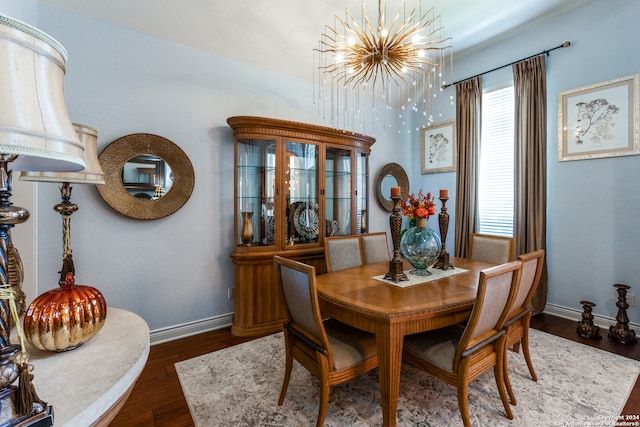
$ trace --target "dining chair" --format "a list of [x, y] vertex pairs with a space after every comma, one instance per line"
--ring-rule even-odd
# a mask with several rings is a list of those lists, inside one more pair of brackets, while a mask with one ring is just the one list
[[364, 264], [369, 264], [383, 261], [387, 261], [391, 260], [389, 250], [387, 236], [387, 232], [375, 232], [371, 233], [360, 234]]
[[330, 387], [348, 381], [377, 367], [378, 363], [375, 336], [332, 319], [322, 319], [317, 293], [315, 267], [274, 255], [275, 276], [284, 302], [286, 320], [283, 327], [286, 355], [285, 373], [278, 405], [283, 405], [295, 359], [320, 381], [320, 401], [316, 426], [321, 427], [326, 416]]
[[504, 371], [505, 331], [503, 327], [509, 309], [516, 294], [520, 279], [522, 262], [517, 260], [480, 271], [476, 299], [466, 326], [455, 325], [405, 337], [403, 355], [408, 362], [422, 369], [449, 384], [457, 387], [457, 396], [460, 413], [465, 427], [471, 426], [468, 403], [468, 391], [469, 383], [493, 367], [496, 383], [507, 417], [513, 420], [513, 415], [505, 392]]
[[359, 235], [349, 235], [345, 236], [338, 236], [326, 237], [324, 241], [326, 266], [328, 272], [335, 271], [357, 266], [361, 266], [363, 262], [361, 243]]
[[[530, 321], [533, 313], [533, 309], [530, 305], [539, 283], [542, 271], [545, 252], [544, 250], [539, 250], [518, 256], [518, 258], [522, 263], [522, 272], [518, 291], [511, 306], [506, 319], [504, 328], [506, 333], [505, 344], [506, 349], [513, 347], [514, 351], [518, 352], [521, 344], [524, 357], [533, 381], [537, 381], [537, 377], [531, 360], [529, 348], [529, 331]], [[507, 359], [507, 353], [505, 350], [504, 357], [505, 383], [508, 394], [512, 404], [516, 405], [516, 399], [509, 381]]]
[[476, 260], [500, 264], [506, 263], [514, 260], [515, 239], [511, 237], [500, 236], [476, 233], [471, 233], [470, 244], [470, 258]]

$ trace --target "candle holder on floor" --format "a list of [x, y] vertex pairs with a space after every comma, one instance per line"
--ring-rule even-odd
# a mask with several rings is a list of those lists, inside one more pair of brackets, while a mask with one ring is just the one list
[[391, 198], [394, 204], [390, 218], [390, 227], [393, 246], [393, 257], [389, 262], [389, 270], [384, 278], [395, 282], [402, 281], [408, 281], [408, 278], [403, 271], [403, 264], [399, 257], [399, 248], [402, 220], [401, 197], [392, 195]]
[[626, 310], [629, 306], [626, 299], [627, 290], [631, 287], [623, 284], [615, 284], [614, 287], [617, 288], [618, 298], [616, 305], [619, 309], [616, 318], [617, 321], [616, 325], [610, 326], [609, 333], [609, 337], [617, 339], [621, 344], [632, 344], [636, 342], [635, 332], [628, 327], [629, 321]]
[[447, 211], [446, 204], [448, 197], [439, 197], [442, 204], [441, 212], [439, 214], [439, 226], [441, 238], [442, 245], [442, 249], [437, 261], [434, 267], [440, 269], [445, 270], [450, 269], [454, 269], [454, 267], [449, 261], [449, 254], [446, 250], [446, 239], [448, 230], [449, 222], [449, 215]]
[[593, 321], [594, 317], [592, 313], [592, 308], [597, 305], [589, 301], [579, 301], [583, 306], [584, 311], [582, 315], [582, 320], [578, 322], [577, 332], [581, 337], [586, 338], [601, 339], [600, 331], [599, 327], [595, 325]]

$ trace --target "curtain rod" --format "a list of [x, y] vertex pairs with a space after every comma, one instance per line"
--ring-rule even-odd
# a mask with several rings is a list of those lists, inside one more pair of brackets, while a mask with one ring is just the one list
[[512, 65], [522, 61], [527, 60], [540, 55], [544, 54], [548, 55], [552, 51], [561, 48], [565, 48], [570, 46], [570, 42], [568, 40], [562, 44], [553, 48], [549, 49], [516, 61], [500, 66], [484, 72], [471, 77], [466, 78], [452, 83], [441, 86], [444, 89], [450, 86], [455, 85], [458, 83], [464, 82], [489, 73]]

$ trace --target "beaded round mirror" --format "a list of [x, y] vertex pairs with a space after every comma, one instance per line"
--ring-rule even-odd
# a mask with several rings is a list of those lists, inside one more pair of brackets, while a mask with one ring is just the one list
[[109, 206], [123, 215], [137, 219], [158, 219], [174, 213], [184, 205], [192, 193], [195, 179], [192, 164], [183, 150], [171, 141], [161, 136], [144, 133], [138, 133], [125, 136], [115, 140], [104, 149], [98, 157], [105, 176], [105, 184], [96, 186], [100, 195]]

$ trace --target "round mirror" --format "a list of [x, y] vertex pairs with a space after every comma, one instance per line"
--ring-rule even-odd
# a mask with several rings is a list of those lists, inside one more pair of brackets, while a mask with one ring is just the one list
[[175, 144], [167, 139], [156, 135], [140, 133], [125, 136], [114, 141], [105, 148], [98, 158], [105, 174], [105, 184], [96, 186], [101, 197], [111, 208], [128, 217], [139, 219], [156, 219], [170, 215], [182, 207], [191, 195], [195, 180], [192, 165], [185, 153]]
[[399, 164], [393, 163], [388, 163], [379, 172], [376, 178], [375, 186], [378, 200], [381, 205], [386, 211], [393, 211], [393, 202], [390, 197], [391, 187], [399, 186], [403, 194], [409, 193], [409, 182], [407, 174]]

